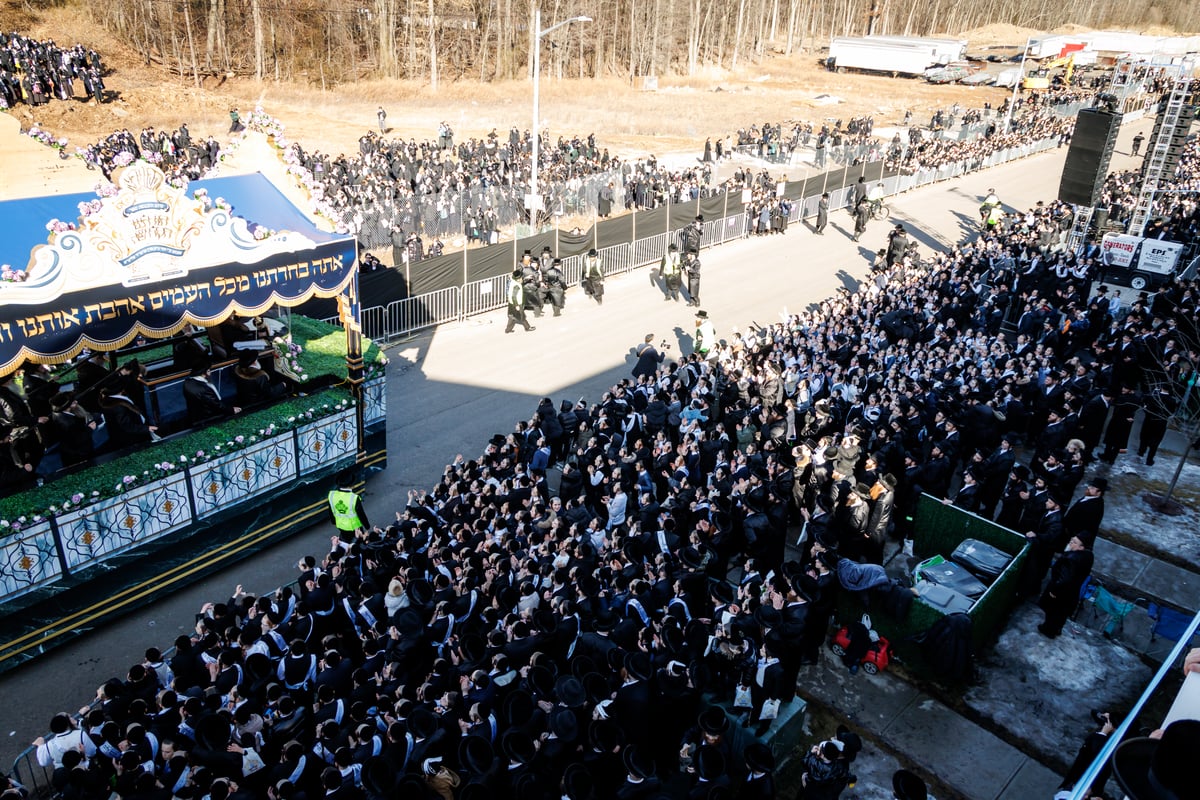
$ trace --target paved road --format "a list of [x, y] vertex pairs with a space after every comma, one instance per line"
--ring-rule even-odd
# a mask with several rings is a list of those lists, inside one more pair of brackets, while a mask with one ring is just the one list
[[[430, 487], [456, 452], [474, 456], [493, 433], [507, 433], [516, 419], [531, 415], [539, 397], [597, 400], [612, 383], [628, 374], [632, 348], [648, 332], [672, 342], [675, 352], [690, 352], [694, 316], [686, 305], [665, 302], [645, 270], [608, 280], [604, 306], [598, 307], [577, 289], [570, 290], [563, 317], [535, 320], [537, 331], [504, 335], [502, 310], [420, 335], [389, 350], [389, 470], [371, 480], [365, 502], [373, 523], [387, 518], [402, 506], [408, 489]], [[258, 556], [59, 649], [0, 678], [5, 724], [0, 741], [0, 770], [46, 727], [53, 712], [80, 707], [108, 677], [123, 676], [149, 645], [167, 647], [177, 635], [189, 631], [193, 615], [204, 601], [226, 597], [239, 582], [251, 591], [272, 589], [295, 576], [294, 563], [304, 554], [319, 554], [328, 544], [329, 529], [317, 526]], [[850, 240], [851, 219], [845, 211], [836, 211], [827, 234], [819, 238], [804, 226], [793, 226], [786, 235], [739, 240], [703, 253], [702, 303], [721, 337], [737, 325], [771, 322], [782, 309], [800, 309], [866, 276], [871, 253], [882, 245], [890, 224], [874, 221], [860, 244]], [[994, 188], [1007, 206], [1022, 209], [1055, 196], [1066, 148], [948, 182], [925, 187], [890, 201], [895, 221], [903, 222], [925, 248], [957, 241], [977, 219], [976, 210], [987, 189]], [[1127, 154], [1134, 131], [1150, 128], [1145, 120], [1124, 129], [1112, 169], [1128, 169], [1135, 163]]]

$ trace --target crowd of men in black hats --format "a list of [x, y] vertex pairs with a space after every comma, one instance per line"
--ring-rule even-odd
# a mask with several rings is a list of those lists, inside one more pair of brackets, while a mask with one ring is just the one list
[[213, 136], [193, 138], [185, 122], [172, 132], [146, 127], [136, 136], [127, 129], [117, 131], [98, 141], [83, 148], [82, 156], [90, 169], [98, 169], [109, 179], [117, 168], [124, 166], [139, 158], [154, 162], [169, 179], [177, 181], [199, 180], [219, 164], [221, 156], [220, 145]]
[[[1128, 446], [1135, 415], [1145, 411], [1136, 453], [1152, 462], [1168, 413], [1188, 380], [1199, 329], [1196, 282], [1173, 281], [1153, 297], [1118, 305], [1053, 270], [1061, 244], [1040, 238], [1037, 224], [1053, 211], [1039, 205], [924, 263], [909, 248], [861, 286], [773, 324], [731, 334], [707, 353], [661, 363], [615, 385], [596, 403], [542, 400], [530, 418], [492, 439], [477, 458], [456, 457], [430, 492], [413, 492], [393, 523], [332, 540], [328, 554], [300, 561], [297, 582], [261, 598], [241, 592], [202, 609], [168, 661], [153, 649], [122, 678], [107, 682], [81, 721], [59, 714], [37, 749], [64, 797], [335, 797], [543, 798], [774, 797], [771, 752], [753, 740], [771, 726], [769, 710], [792, 699], [805, 666], [815, 664], [841, 591], [859, 586], [881, 562], [888, 539], [911, 537], [913, 505], [926, 492], [1028, 535], [1034, 548], [1021, 589], [1032, 597], [1051, 568], [1091, 545], [1103, 518], [1103, 475], [1084, 481], [1093, 459], [1112, 464]], [[804, 797], [836, 797], [849, 778], [855, 743], [844, 732], [805, 756]], [[799, 556], [788, 558], [787, 535], [802, 526], [807, 538]], [[1057, 608], [1043, 598], [1050, 636]]]
[[[542, 401], [532, 416], [472, 459], [457, 457], [431, 492], [414, 492], [393, 524], [334, 541], [327, 555], [302, 560], [297, 584], [261, 598], [240, 593], [204, 607], [168, 662], [156, 651], [101, 689], [99, 704], [78, 724], [62, 714], [39, 749], [65, 796], [228, 797], [404, 796], [478, 797], [682, 797], [773, 796], [770, 750], [740, 743], [770, 725], [763, 708], [792, 698], [801, 672], [824, 642], [844, 571], [879, 562], [888, 537], [911, 535], [908, 519], [921, 491], [949, 499], [1035, 538], [1034, 591], [1064, 535], [1092, 540], [1100, 520], [1070, 501], [1096, 446], [1115, 459], [1146, 389], [1182, 377], [1174, 356], [1196, 325], [1195, 287], [1180, 284], [1118, 313], [1028, 262], [1040, 253], [1033, 231], [1019, 215], [1008, 226], [919, 265], [906, 254], [877, 281], [781, 322], [730, 336], [704, 359], [694, 355], [618, 383], [595, 404]], [[820, 747], [806, 758], [806, 797], [835, 797], [850, 773], [844, 744]], [[1001, 332], [1010, 307], [1035, 306], [1043, 322], [1014, 337]], [[803, 520], [810, 541], [800, 558], [787, 559], [784, 536]], [[750, 696], [733, 718], [711, 700], [734, 701]], [[1029, 466], [1016, 465], [1015, 445], [1026, 442]], [[1105, 485], [1096, 479], [1086, 493], [1094, 504]], [[561, 470], [556, 492], [547, 481], [549, 466]], [[1117, 411], [1105, 430], [1108, 403]]]
[[[370, 133], [360, 139], [359, 154], [332, 156], [315, 151], [310, 153], [293, 143], [290, 156], [305, 172], [309, 189], [330, 214], [371, 248], [392, 243], [395, 232], [445, 238], [457, 235], [482, 244], [495, 243], [498, 228], [519, 222], [525, 213], [525, 197], [531, 177], [531, 134], [513, 128], [505, 138], [494, 131], [482, 139], [471, 138], [456, 145], [442, 138], [426, 141], [386, 139]], [[605, 218], [623, 203], [626, 208], [650, 208], [707, 195], [712, 191], [707, 167], [675, 171], [661, 167], [653, 157], [636, 161], [626, 161], [598, 147], [593, 134], [559, 138], [553, 144], [544, 136], [539, 152], [539, 181], [545, 209], [566, 215], [586, 213]]]
[[52, 40], [39, 41], [14, 32], [6, 33], [0, 32], [0, 108], [12, 108], [22, 103], [37, 107], [55, 100], [70, 100], [76, 97], [75, 80], [80, 82], [86, 100], [95, 99], [104, 102], [103, 66], [100, 55], [96, 51], [77, 44], [69, 48], [61, 48]]

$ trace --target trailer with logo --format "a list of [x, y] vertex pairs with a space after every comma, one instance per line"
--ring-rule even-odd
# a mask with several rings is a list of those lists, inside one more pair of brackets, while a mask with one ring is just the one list
[[1101, 279], [1120, 281], [1137, 290], [1155, 289], [1173, 277], [1184, 248], [1183, 243], [1108, 232], [1102, 239], [1100, 249]]

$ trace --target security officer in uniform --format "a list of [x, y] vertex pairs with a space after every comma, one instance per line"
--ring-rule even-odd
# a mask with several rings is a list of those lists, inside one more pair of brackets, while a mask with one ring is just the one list
[[561, 315], [565, 300], [566, 281], [561, 270], [562, 259], [554, 258], [550, 265], [543, 272], [543, 302], [549, 302], [553, 309], [553, 315], [556, 317]]
[[693, 252], [686, 252], [684, 258], [683, 268], [686, 270], [688, 285], [688, 293], [690, 297], [687, 305], [699, 307], [700, 305], [699, 293], [700, 289], [700, 271], [701, 265], [697, 254]]
[[339, 538], [352, 541], [357, 530], [370, 528], [361, 497], [353, 490], [353, 479], [347, 471], [338, 476], [337, 489], [328, 493], [328, 502], [330, 519], [338, 531]]
[[507, 321], [505, 333], [511, 333], [515, 324], [520, 323], [527, 332], [535, 329], [528, 322], [525, 311], [525, 290], [524, 273], [521, 267], [513, 270], [507, 293]]
[[659, 276], [663, 279], [667, 294], [664, 300], [673, 300], [677, 302], [680, 298], [680, 289], [682, 282], [682, 272], [678, 247], [673, 243], [669, 245], [660, 263]]

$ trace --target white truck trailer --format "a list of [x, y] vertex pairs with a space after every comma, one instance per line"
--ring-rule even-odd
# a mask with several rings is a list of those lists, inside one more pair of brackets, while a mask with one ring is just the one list
[[920, 76], [928, 68], [939, 63], [937, 49], [931, 44], [911, 44], [878, 40], [874, 38], [860, 38], [838, 37], [831, 40], [829, 57], [826, 64], [833, 72], [848, 69], [903, 75]]

